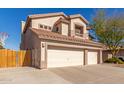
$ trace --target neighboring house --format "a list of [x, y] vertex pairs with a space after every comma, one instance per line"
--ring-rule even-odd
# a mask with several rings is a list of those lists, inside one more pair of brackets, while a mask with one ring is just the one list
[[[104, 49], [103, 52], [103, 61], [107, 60], [108, 58], [112, 58], [112, 55], [110, 50], [108, 49]], [[116, 57], [121, 58], [124, 60], [124, 48], [121, 48], [117, 54]]]
[[102, 44], [95, 42], [91, 41], [89, 38], [89, 32], [88, 34], [89, 27], [86, 26], [90, 23], [84, 18], [84, 17], [79, 14], [71, 15], [68, 16], [61, 12], [57, 13], [39, 14], [33, 15], [29, 15], [27, 18], [26, 22], [22, 22], [22, 33], [21, 44], [20, 49], [25, 50], [34, 50], [35, 54], [32, 59], [32, 64], [39, 68], [59, 67], [69, 66], [84, 65], [97, 64], [102, 63]]

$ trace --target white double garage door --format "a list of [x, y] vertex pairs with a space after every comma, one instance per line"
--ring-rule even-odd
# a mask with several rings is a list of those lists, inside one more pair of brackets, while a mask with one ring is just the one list
[[[63, 49], [55, 49], [51, 48], [53, 49], [48, 49], [47, 52], [47, 67], [60, 67], [71, 66], [84, 65], [84, 50], [70, 49], [69, 48]], [[88, 65], [95, 64], [99, 63], [98, 62], [98, 51], [88, 51], [88, 57], [87, 55], [88, 59], [87, 57], [88, 61]]]

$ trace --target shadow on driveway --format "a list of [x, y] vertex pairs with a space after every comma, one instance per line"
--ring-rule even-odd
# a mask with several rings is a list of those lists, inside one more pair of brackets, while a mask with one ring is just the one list
[[99, 64], [101, 65], [95, 65], [80, 67], [82, 66], [72, 67], [67, 67], [57, 68], [53, 68], [47, 69], [50, 71], [54, 73], [67, 81], [68, 81], [74, 84], [98, 84], [96, 83], [106, 84], [106, 83], [108, 84], [119, 83], [117, 84], [124, 83], [124, 78], [123, 80], [124, 76], [124, 69], [118, 67], [114, 67], [107, 65]]

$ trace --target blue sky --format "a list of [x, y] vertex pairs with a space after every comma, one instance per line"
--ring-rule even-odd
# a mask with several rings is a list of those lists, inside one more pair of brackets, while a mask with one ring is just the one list
[[[9, 36], [5, 43], [6, 43], [5, 48], [17, 50], [19, 49], [19, 48], [21, 37], [20, 38], [21, 34], [20, 24], [23, 19], [25, 21], [28, 15], [35, 14], [55, 12], [63, 12], [68, 15], [73, 14], [82, 14], [90, 23], [92, 18], [92, 17], [97, 9], [93, 8], [12, 8], [6, 9], [8, 8], [2, 9], [1, 7], [0, 12], [0, 32], [6, 32], [10, 35]], [[116, 11], [116, 13], [119, 12], [124, 12], [124, 9], [105, 9], [107, 10], [107, 14], [111, 15], [113, 13]]]

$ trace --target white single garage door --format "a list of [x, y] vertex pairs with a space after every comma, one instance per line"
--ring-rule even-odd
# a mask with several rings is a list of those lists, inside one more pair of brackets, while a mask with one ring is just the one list
[[50, 67], [61, 67], [70, 66], [83, 65], [84, 59], [84, 52], [82, 51], [78, 51], [66, 50], [68, 49], [64, 50], [60, 49], [62, 50], [50, 49], [48, 49], [48, 55], [47, 53], [48, 56], [47, 63], [48, 61], [47, 66]]
[[97, 64], [98, 60], [98, 52], [90, 51], [88, 53], [88, 65], [93, 64]]

